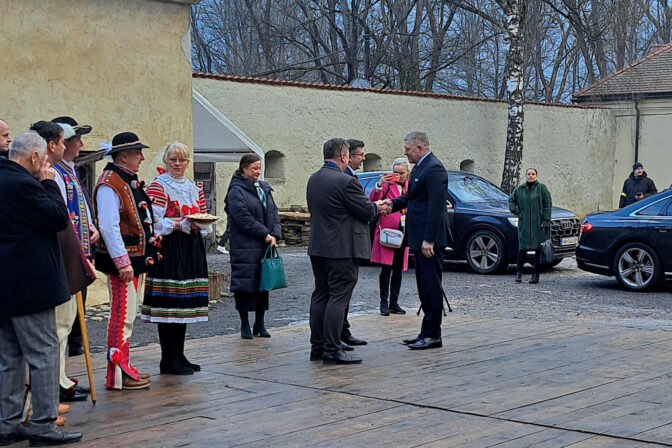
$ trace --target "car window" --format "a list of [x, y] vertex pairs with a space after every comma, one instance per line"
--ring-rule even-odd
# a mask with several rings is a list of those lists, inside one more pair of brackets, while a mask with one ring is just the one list
[[660, 200], [639, 211], [636, 215], [645, 216], [656, 216], [661, 215], [663, 211], [669, 203], [669, 200]]
[[488, 201], [492, 200], [503, 201], [508, 200], [508, 196], [502, 191], [493, 185], [486, 181], [477, 177], [467, 176], [450, 176], [448, 187], [450, 192], [463, 202]]
[[667, 208], [663, 214], [665, 216], [672, 216], [672, 201], [668, 201], [667, 204]]

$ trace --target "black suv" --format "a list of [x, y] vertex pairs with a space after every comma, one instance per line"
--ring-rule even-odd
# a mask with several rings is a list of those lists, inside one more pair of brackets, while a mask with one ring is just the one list
[[[448, 177], [447, 226], [453, 241], [446, 250], [445, 258], [456, 260], [466, 260], [474, 271], [483, 274], [499, 272], [505, 269], [509, 263], [515, 263], [518, 251], [517, 224], [518, 219], [509, 211], [507, 194], [493, 184], [478, 176], [462, 171], [447, 171]], [[552, 211], [551, 234], [556, 256], [550, 266], [555, 266], [565, 257], [573, 256], [579, 238], [580, 221], [572, 212], [554, 206]], [[367, 197], [383, 172], [366, 172], [357, 175]]]

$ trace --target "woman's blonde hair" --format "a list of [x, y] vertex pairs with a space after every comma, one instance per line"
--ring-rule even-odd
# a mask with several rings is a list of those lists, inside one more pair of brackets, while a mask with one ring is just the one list
[[167, 164], [168, 159], [170, 155], [175, 154], [185, 159], [190, 160], [190, 156], [188, 147], [184, 144], [177, 141], [174, 141], [166, 146], [162, 160], [164, 164]]

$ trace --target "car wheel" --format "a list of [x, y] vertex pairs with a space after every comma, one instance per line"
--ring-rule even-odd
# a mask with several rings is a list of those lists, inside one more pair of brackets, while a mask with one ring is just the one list
[[613, 270], [617, 279], [621, 285], [630, 290], [635, 291], [648, 291], [655, 287], [659, 282], [662, 272], [662, 266], [659, 258], [653, 249], [647, 245], [642, 243], [629, 243], [624, 246], [618, 251], [614, 260], [614, 265]]
[[505, 256], [504, 245], [500, 237], [490, 230], [478, 230], [470, 236], [467, 242], [466, 249], [466, 259], [472, 269], [480, 274], [489, 274], [499, 271], [505, 267]]

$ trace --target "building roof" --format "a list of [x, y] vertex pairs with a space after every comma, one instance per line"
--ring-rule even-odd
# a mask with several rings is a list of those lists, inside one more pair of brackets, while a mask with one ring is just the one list
[[588, 86], [573, 96], [573, 101], [578, 102], [604, 101], [630, 99], [634, 97], [672, 97], [672, 44], [653, 46], [648, 54], [641, 59], [618, 71]]
[[[295, 81], [239, 76], [225, 75], [197, 72], [192, 72], [192, 78], [201, 78], [222, 80], [245, 83], [265, 84], [276, 86], [290, 86], [304, 88], [345, 91], [370, 92], [384, 94], [400, 95], [420, 97], [438, 98], [469, 101], [476, 101], [492, 103], [506, 103], [506, 100], [494, 99], [478, 97], [471, 97], [431, 92], [408, 91], [402, 90], [382, 89], [350, 86], [346, 85], [336, 85]], [[584, 108], [588, 106], [580, 106], [574, 105], [527, 102], [524, 104], [530, 104], [555, 107], [566, 107], [573, 108], [580, 107]]]

